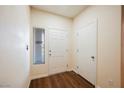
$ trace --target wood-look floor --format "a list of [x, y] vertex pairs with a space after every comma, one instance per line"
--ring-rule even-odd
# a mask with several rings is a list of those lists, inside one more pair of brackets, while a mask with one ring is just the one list
[[54, 75], [53, 75], [46, 77], [32, 80], [30, 86], [30, 88], [93, 88], [95, 87], [91, 84], [89, 82], [79, 75], [72, 71], [68, 72], [65, 72]]

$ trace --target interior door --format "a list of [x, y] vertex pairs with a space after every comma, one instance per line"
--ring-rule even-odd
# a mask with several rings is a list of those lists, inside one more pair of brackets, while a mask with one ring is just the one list
[[56, 29], [50, 29], [49, 32], [49, 75], [58, 73], [66, 71], [67, 67], [67, 32], [62, 30]]
[[96, 41], [97, 35], [96, 37], [97, 29], [97, 21], [94, 21], [92, 22], [88, 24], [87, 24], [78, 30], [78, 35], [79, 33], [78, 38], [78, 71], [81, 76], [82, 76], [94, 85], [95, 85], [96, 79]]
[[21, 88], [28, 87], [27, 84], [28, 83], [30, 79], [29, 78], [30, 67], [29, 58], [29, 51], [26, 50], [28, 50], [29, 40], [29, 23], [30, 25], [29, 16], [30, 12], [29, 11], [29, 7], [27, 6], [18, 6], [12, 5], [14, 6], [8, 5], [4, 5], [6, 6], [0, 6], [0, 14], [1, 12], [0, 20], [0, 87], [11, 88]]

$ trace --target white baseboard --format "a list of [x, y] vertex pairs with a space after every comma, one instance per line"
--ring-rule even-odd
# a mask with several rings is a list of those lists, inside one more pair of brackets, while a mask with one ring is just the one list
[[95, 88], [102, 88], [98, 85], [96, 85]]
[[26, 88], [29, 88], [31, 80], [29, 78]]
[[31, 80], [34, 79], [45, 77], [49, 76], [47, 75], [49, 74], [40, 74], [42, 73], [38, 74], [31, 75]]
[[24, 88], [29, 88], [30, 84], [31, 81], [29, 77], [28, 78], [24, 86]]
[[72, 69], [67, 69], [67, 71], [72, 71]]
[[77, 69], [73, 69], [71, 70], [78, 74], [79, 73], [75, 70]]

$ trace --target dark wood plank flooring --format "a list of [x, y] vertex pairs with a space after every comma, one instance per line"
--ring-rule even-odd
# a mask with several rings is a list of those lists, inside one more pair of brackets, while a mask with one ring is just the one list
[[94, 88], [94, 85], [93, 85], [86, 80], [84, 78], [72, 71], [68, 71], [70, 72], [65, 72], [54, 75], [53, 75], [46, 77], [32, 80], [30, 86], [30, 88]]

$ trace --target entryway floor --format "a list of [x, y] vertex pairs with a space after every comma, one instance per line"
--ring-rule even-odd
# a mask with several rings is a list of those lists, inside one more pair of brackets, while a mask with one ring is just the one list
[[30, 86], [30, 88], [94, 88], [94, 85], [90, 84], [89, 82], [79, 75], [72, 71], [68, 71], [70, 72], [65, 72], [57, 74], [42, 78], [32, 80]]

